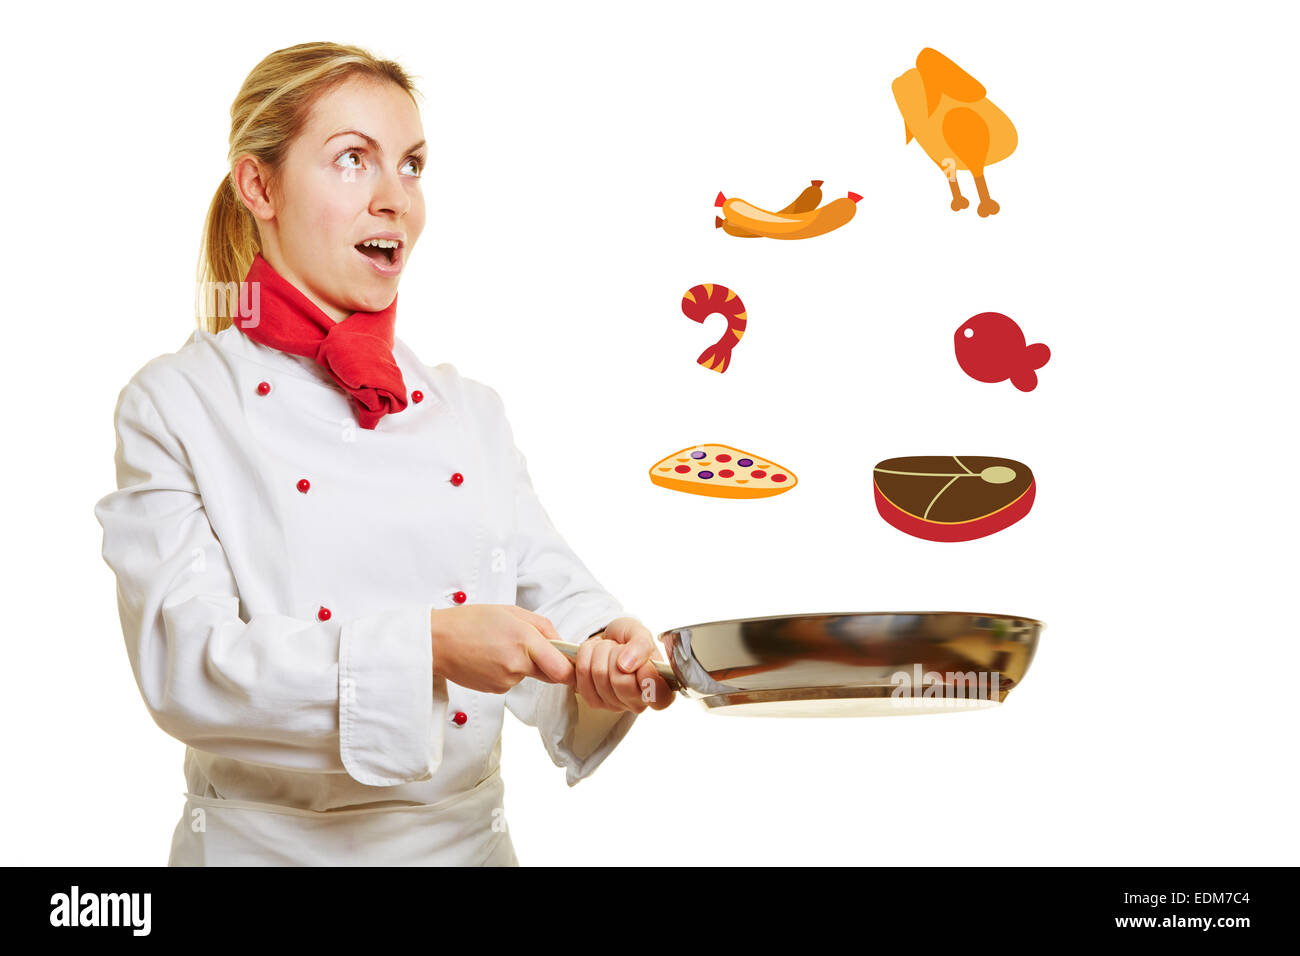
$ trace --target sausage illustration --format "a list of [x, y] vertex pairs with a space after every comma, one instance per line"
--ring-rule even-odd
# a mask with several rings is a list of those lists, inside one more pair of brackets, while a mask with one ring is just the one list
[[[778, 212], [782, 213], [800, 213], [815, 210], [821, 202], [822, 196], [821, 186], [822, 180], [811, 181], [811, 185], [803, 190], [795, 200]], [[720, 227], [729, 235], [744, 238], [754, 238], [761, 236], [757, 233], [748, 231], [730, 223], [720, 217], [715, 217], [715, 228]]]
[[821, 235], [844, 225], [852, 219], [856, 211], [856, 203], [864, 197], [851, 191], [846, 198], [837, 199], [813, 210], [801, 212], [772, 212], [737, 198], [728, 199], [720, 191], [714, 204], [723, 208], [723, 217], [715, 217], [715, 228], [729, 224], [743, 231], [759, 236], [778, 239], [801, 239]]

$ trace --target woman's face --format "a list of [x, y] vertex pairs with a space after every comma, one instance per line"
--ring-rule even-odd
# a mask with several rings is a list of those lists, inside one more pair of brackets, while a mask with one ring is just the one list
[[[409, 94], [392, 83], [352, 78], [317, 100], [301, 133], [290, 146], [277, 181], [249, 206], [258, 219], [264, 259], [337, 322], [358, 311], [373, 312], [386, 308], [395, 298], [401, 273], [425, 224], [425, 208], [420, 183], [427, 151], [418, 111]], [[397, 240], [397, 248], [360, 250], [365, 239]], [[252, 190], [244, 189], [244, 172], [236, 166], [236, 178], [244, 192], [258, 194], [258, 177], [252, 176]]]

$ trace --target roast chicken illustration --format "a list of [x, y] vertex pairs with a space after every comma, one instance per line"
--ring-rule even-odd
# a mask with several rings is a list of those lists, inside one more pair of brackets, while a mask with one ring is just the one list
[[980, 200], [977, 211], [981, 218], [996, 214], [1000, 206], [990, 197], [985, 179], [985, 168], [1011, 155], [1017, 146], [1017, 133], [1009, 118], [987, 98], [985, 88], [950, 59], [932, 48], [924, 48], [916, 58], [916, 65], [893, 81], [892, 90], [906, 126], [906, 143], [914, 138], [927, 154], [944, 172], [948, 180], [952, 197], [950, 209], [957, 211], [967, 208], [970, 202], [960, 193], [956, 170], [968, 170], [973, 176]]

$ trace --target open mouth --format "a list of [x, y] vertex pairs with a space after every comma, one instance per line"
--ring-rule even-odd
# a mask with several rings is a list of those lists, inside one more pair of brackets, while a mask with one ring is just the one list
[[357, 250], [381, 266], [390, 267], [396, 264], [400, 258], [400, 240], [370, 239], [354, 245]]

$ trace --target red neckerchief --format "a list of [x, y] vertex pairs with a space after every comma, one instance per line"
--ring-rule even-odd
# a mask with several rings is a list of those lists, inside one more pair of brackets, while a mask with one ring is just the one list
[[392, 356], [397, 298], [380, 312], [356, 312], [336, 323], [257, 253], [244, 281], [259, 283], [257, 322], [237, 316], [233, 323], [251, 340], [278, 350], [314, 359], [353, 397], [360, 428], [373, 429], [384, 415], [404, 410], [408, 404], [405, 382]]

